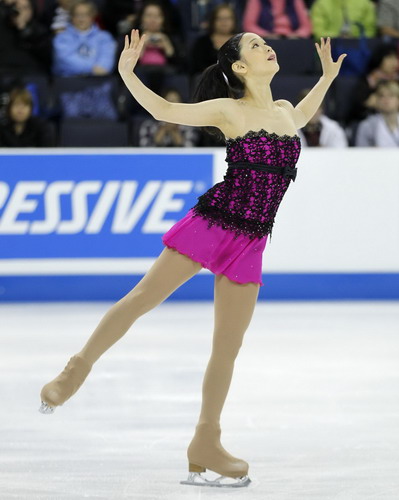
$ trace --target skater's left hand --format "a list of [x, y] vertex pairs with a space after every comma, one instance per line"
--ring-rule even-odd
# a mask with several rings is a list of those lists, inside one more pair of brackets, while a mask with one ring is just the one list
[[346, 53], [341, 54], [336, 62], [333, 61], [331, 55], [331, 46], [330, 37], [327, 38], [326, 42], [322, 36], [320, 46], [316, 41], [315, 45], [319, 55], [321, 61], [323, 72], [323, 76], [332, 79], [336, 78], [339, 72], [342, 63], [344, 59], [347, 55]]

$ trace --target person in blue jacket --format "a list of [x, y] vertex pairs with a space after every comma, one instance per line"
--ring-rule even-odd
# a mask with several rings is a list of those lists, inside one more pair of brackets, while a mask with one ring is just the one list
[[56, 35], [53, 40], [54, 58], [53, 73], [58, 76], [93, 75], [104, 75], [108, 74], [113, 70], [115, 63], [116, 42], [110, 33], [99, 28], [95, 22], [97, 11], [95, 4], [88, 0], [79, 0], [71, 7], [71, 23], [66, 30]]

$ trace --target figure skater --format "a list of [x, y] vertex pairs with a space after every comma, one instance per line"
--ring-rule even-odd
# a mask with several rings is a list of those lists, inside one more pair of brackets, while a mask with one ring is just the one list
[[[260, 36], [249, 32], [234, 35], [218, 50], [218, 62], [205, 70], [196, 92], [196, 102], [191, 104], [169, 102], [148, 89], [133, 72], [145, 40], [145, 34], [140, 38], [138, 30], [132, 30], [131, 37], [126, 36], [118, 67], [121, 77], [136, 100], [158, 120], [183, 125], [209, 127], [222, 133], [226, 139], [228, 169], [223, 182], [217, 183], [197, 199], [198, 203], [163, 235], [164, 249], [141, 281], [106, 313], [80, 352], [73, 356], [59, 376], [44, 386], [41, 392], [41, 413], [51, 413], [77, 391], [101, 355], [122, 337], [137, 319], [161, 303], [179, 287], [205, 267], [215, 274], [215, 314], [212, 351], [203, 382], [201, 411], [194, 435], [188, 447], [189, 477], [182, 484], [245, 487], [251, 482], [248, 476], [248, 462], [230, 455], [221, 444], [220, 416], [231, 383], [234, 364], [253, 313], [261, 282], [262, 255], [280, 203], [290, 183], [296, 176], [296, 164], [300, 151], [300, 140], [296, 130], [307, 124], [318, 108], [332, 82], [337, 75], [346, 54], [341, 54], [335, 63], [331, 57], [330, 37], [315, 44], [322, 64], [323, 74], [311, 91], [295, 108], [286, 100], [273, 101], [270, 82], [279, 69], [275, 52]], [[200, 474], [208, 469], [221, 476], [211, 482]]]

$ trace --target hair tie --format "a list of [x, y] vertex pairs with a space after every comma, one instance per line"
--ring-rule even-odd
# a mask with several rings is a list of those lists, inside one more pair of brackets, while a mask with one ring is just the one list
[[217, 60], [217, 64], [218, 64], [223, 76], [225, 81], [228, 86], [229, 84], [229, 82], [227, 77], [221, 68], [220, 63], [219, 65], [219, 60]]

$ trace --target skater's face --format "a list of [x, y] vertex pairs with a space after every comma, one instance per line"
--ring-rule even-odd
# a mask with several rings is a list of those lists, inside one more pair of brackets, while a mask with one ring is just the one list
[[265, 40], [255, 33], [245, 33], [242, 37], [240, 43], [240, 60], [232, 64], [233, 71], [245, 78], [249, 76], [265, 76], [269, 77], [274, 75], [280, 69], [277, 61], [277, 57], [273, 49]]

